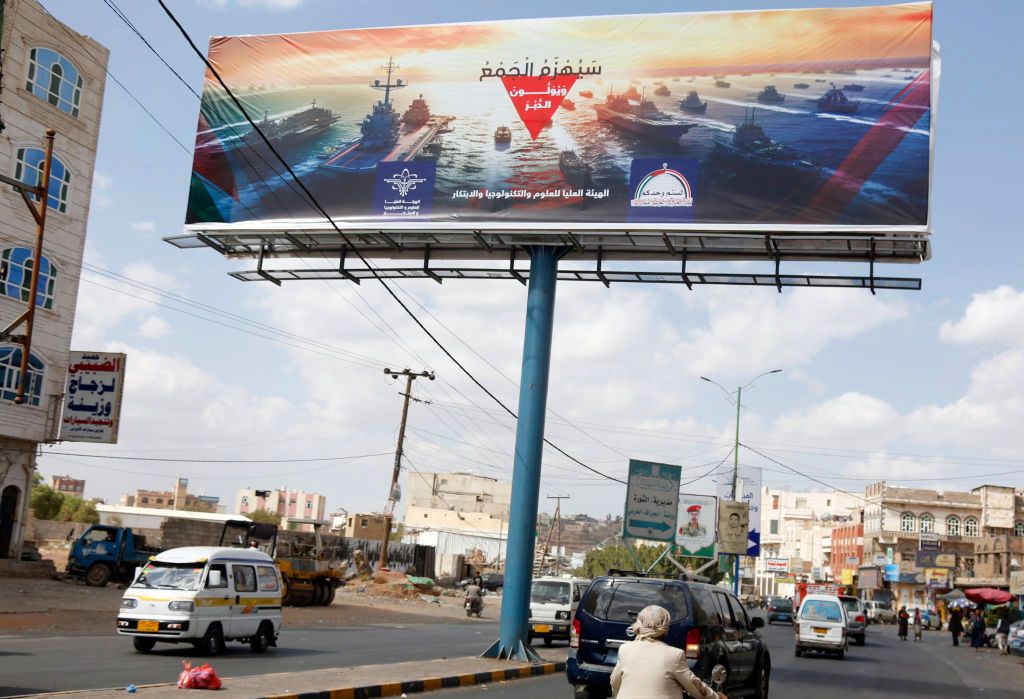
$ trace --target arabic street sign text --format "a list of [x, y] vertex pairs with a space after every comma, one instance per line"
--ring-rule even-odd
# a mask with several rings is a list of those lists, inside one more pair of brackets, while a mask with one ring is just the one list
[[630, 460], [628, 485], [623, 528], [623, 537], [659, 541], [673, 541], [676, 526], [681, 466]]

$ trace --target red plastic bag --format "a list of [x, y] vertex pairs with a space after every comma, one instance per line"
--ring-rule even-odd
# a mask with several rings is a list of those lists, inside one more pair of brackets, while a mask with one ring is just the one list
[[192, 667], [189, 662], [183, 661], [184, 670], [180, 673], [178, 681], [178, 688], [194, 689], [205, 689], [216, 690], [221, 688], [222, 684], [214, 669], [206, 663], [197, 667]]

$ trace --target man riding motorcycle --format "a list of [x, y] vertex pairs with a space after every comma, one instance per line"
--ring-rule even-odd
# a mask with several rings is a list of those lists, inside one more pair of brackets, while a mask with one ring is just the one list
[[481, 586], [476, 584], [475, 581], [465, 587], [466, 601], [465, 605], [467, 610], [467, 615], [474, 613], [481, 617], [483, 606], [483, 599], [482, 601], [483, 590]]

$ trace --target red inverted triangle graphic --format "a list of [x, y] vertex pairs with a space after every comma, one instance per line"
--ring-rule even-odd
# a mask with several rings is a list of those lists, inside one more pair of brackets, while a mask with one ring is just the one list
[[551, 120], [553, 115], [569, 92], [578, 75], [566, 75], [538, 77], [532, 76], [502, 76], [502, 82], [520, 117], [530, 134], [532, 139], [536, 139], [544, 125]]

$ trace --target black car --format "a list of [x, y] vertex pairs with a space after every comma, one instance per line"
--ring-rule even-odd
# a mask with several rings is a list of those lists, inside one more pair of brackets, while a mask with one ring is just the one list
[[[486, 573], [481, 575], [484, 591], [499, 592], [503, 591], [504, 575], [497, 573]], [[471, 577], [459, 581], [458, 586], [460, 589], [464, 589], [475, 579]]]
[[650, 605], [658, 605], [668, 610], [671, 616], [670, 630], [663, 641], [683, 650], [693, 673], [709, 684], [712, 668], [718, 664], [725, 665], [728, 675], [723, 691], [727, 695], [739, 694], [762, 699], [767, 698], [771, 668], [770, 654], [758, 630], [764, 626], [763, 618], [751, 618], [739, 600], [727, 590], [694, 580], [663, 579], [614, 573], [594, 580], [580, 602], [572, 627], [567, 665], [567, 679], [574, 686], [577, 699], [595, 699], [610, 695], [610, 676], [618, 658], [618, 648], [630, 640], [627, 630], [642, 609]]

